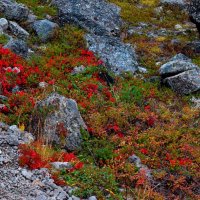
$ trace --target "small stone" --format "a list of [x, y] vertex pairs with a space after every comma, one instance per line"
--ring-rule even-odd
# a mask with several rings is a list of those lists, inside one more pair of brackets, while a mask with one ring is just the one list
[[20, 87], [18, 86], [14, 86], [16, 87], [12, 88], [12, 93], [16, 93], [20, 91]]
[[0, 18], [0, 26], [3, 30], [3, 31], [7, 30], [8, 27], [8, 23], [7, 19], [4, 18]]
[[7, 101], [8, 99], [9, 98], [3, 95], [0, 95], [0, 100]]
[[38, 36], [41, 40], [43, 42], [45, 42], [50, 39], [54, 36], [55, 32], [58, 28], [58, 24], [57, 24], [46, 19], [44, 20], [39, 20], [34, 22], [33, 24], [33, 28], [35, 32], [36, 32]]
[[68, 169], [72, 168], [72, 167], [71, 163], [67, 162], [52, 162], [51, 164], [54, 168], [59, 170], [67, 168]]
[[40, 88], [46, 88], [48, 85], [48, 83], [44, 82], [40, 82], [39, 85]]
[[142, 73], [148, 73], [148, 70], [146, 68], [142, 67], [138, 67], [139, 72]]
[[73, 75], [78, 74], [84, 72], [85, 68], [82, 64], [81, 66], [75, 67], [72, 72], [71, 74]]
[[179, 24], [176, 24], [175, 27], [176, 30], [180, 30], [184, 28]]
[[72, 199], [75, 200], [79, 200], [81, 199], [77, 197], [73, 195], [72, 194]]
[[28, 179], [32, 179], [31, 178], [33, 174], [32, 172], [25, 169], [23, 169], [22, 172], [21, 172], [24, 177]]
[[87, 199], [89, 200], [97, 200], [96, 196], [92, 196]]

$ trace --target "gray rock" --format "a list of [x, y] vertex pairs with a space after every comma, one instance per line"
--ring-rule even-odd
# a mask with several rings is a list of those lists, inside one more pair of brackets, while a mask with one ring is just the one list
[[200, 89], [200, 70], [199, 68], [195, 68], [195, 69], [190, 70], [180, 73], [177, 75], [169, 77], [164, 79], [164, 83], [167, 83], [172, 89], [178, 93], [183, 94], [188, 94], [199, 91]]
[[174, 6], [174, 5], [178, 6], [182, 8], [186, 8], [187, 2], [186, 0], [160, 0], [161, 4], [167, 5], [171, 5]]
[[9, 23], [9, 27], [12, 33], [20, 39], [27, 39], [29, 37], [29, 33], [15, 22], [11, 21]]
[[193, 69], [197, 69], [198, 67], [198, 66], [190, 62], [182, 60], [173, 60], [175, 61], [171, 61], [161, 66], [159, 72], [161, 76], [166, 76], [164, 77], [174, 75], [185, 71]]
[[8, 99], [9, 98], [3, 95], [0, 95], [0, 100], [7, 101]]
[[46, 88], [48, 85], [48, 83], [44, 82], [40, 82], [39, 85], [40, 88]]
[[71, 163], [67, 162], [52, 162], [51, 164], [54, 168], [59, 170], [64, 169], [68, 169], [72, 168], [72, 167]]
[[[34, 132], [41, 131], [42, 134], [43, 132], [43, 136], [47, 141], [56, 143], [62, 145], [69, 150], [74, 150], [80, 146], [82, 140], [81, 137], [81, 131], [80, 133], [81, 128], [86, 129], [86, 126], [81, 116], [76, 103], [73, 99], [69, 99], [56, 93], [54, 93], [42, 101], [37, 103], [37, 108], [35, 109], [42, 109], [47, 108], [51, 109], [51, 112], [47, 113], [46, 117], [42, 116], [44, 123], [42, 130], [39, 129], [37, 121], [38, 120], [38, 112], [35, 117], [35, 119], [33, 116], [33, 122], [32, 126]], [[60, 134], [64, 134], [64, 141], [62, 140], [61, 139]]]
[[148, 73], [148, 70], [146, 68], [142, 67], [138, 67], [138, 71], [141, 73]]
[[191, 0], [190, 3], [189, 7], [188, 9], [190, 18], [193, 23], [195, 23], [197, 28], [200, 34], [200, 1], [198, 0]]
[[20, 87], [17, 85], [13, 88], [12, 89], [12, 93], [16, 93], [20, 91]]
[[2, 12], [5, 16], [7, 19], [11, 20], [22, 21], [27, 19], [29, 13], [29, 9], [25, 6], [22, 4], [16, 3], [15, 1], [11, 0], [1, 0], [0, 3], [0, 12]]
[[37, 20], [37, 16], [31, 13], [30, 12], [27, 18], [27, 21], [25, 21], [29, 24], [32, 24], [33, 23]]
[[61, 0], [53, 0], [53, 4], [58, 7], [60, 19], [64, 22], [71, 22], [77, 24], [88, 31], [95, 34], [102, 35], [119, 35], [122, 22], [120, 18], [120, 8], [117, 6], [106, 1], [102, 0], [68, 0], [69, 1]]
[[180, 60], [185, 61], [192, 62], [192, 60], [183, 54], [181, 53], [180, 53], [176, 55], [169, 60], [170, 61], [175, 61]]
[[21, 172], [24, 177], [28, 179], [32, 179], [31, 178], [33, 175], [34, 174], [30, 171], [26, 169], [22, 169], [22, 172]]
[[194, 105], [195, 108], [199, 109], [200, 107], [200, 98], [198, 98], [192, 97], [190, 100]]
[[97, 200], [96, 196], [92, 196], [87, 199], [89, 200]]
[[28, 53], [28, 47], [26, 42], [22, 40], [18, 39], [10, 39], [8, 43], [3, 47], [6, 48], [7, 48], [14, 52], [14, 53], [23, 57], [27, 57]]
[[85, 71], [85, 68], [82, 64], [81, 66], [75, 67], [71, 73], [72, 75], [79, 74]]
[[75, 200], [81, 200], [81, 199], [73, 195], [72, 194], [72, 199]]
[[39, 20], [34, 22], [33, 24], [33, 28], [34, 30], [37, 34], [41, 41], [45, 42], [53, 37], [57, 28], [58, 28], [58, 25], [57, 24], [46, 19], [42, 20]]
[[3, 18], [0, 18], [0, 27], [1, 27], [3, 31], [7, 30], [8, 26], [8, 22], [7, 19]]
[[139, 167], [139, 170], [145, 172], [146, 177], [150, 179], [152, 177], [151, 172], [151, 170], [146, 166], [141, 163], [141, 159], [137, 156], [135, 155], [133, 155], [128, 158], [129, 162], [134, 164], [138, 169]]
[[116, 38], [108, 36], [100, 36], [89, 34], [87, 34], [85, 38], [86, 38], [88, 45], [89, 50], [94, 52], [99, 55], [102, 61], [109, 66], [112, 71], [117, 74], [120, 74], [124, 72], [129, 72], [133, 73], [137, 71], [138, 69], [138, 64], [136, 60], [136, 56], [135, 52], [133, 48], [130, 44], [125, 44], [121, 42]]

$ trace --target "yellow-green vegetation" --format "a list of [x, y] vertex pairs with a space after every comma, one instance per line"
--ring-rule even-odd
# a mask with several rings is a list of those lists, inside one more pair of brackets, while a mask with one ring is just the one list
[[0, 34], [0, 44], [4, 45], [5, 44], [7, 43], [9, 39], [8, 38], [5, 34]]

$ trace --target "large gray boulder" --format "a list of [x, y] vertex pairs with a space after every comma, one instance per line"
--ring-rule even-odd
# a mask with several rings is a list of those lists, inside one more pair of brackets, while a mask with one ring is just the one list
[[161, 0], [160, 2], [165, 5], [178, 6], [182, 8], [186, 8], [187, 2], [187, 0]]
[[200, 1], [198, 0], [191, 0], [190, 3], [189, 9], [188, 9], [189, 11], [189, 15], [192, 22], [195, 23], [200, 34]]
[[14, 35], [21, 39], [27, 39], [29, 37], [29, 33], [24, 29], [17, 23], [13, 21], [10, 21], [9, 24], [9, 28]]
[[171, 77], [169, 77], [164, 80], [172, 89], [178, 93], [183, 94], [189, 94], [195, 92], [200, 91], [200, 69], [193, 69], [181, 73]]
[[92, 51], [101, 56], [101, 60], [108, 66], [109, 66], [111, 70], [117, 74], [121, 74], [123, 72], [131, 72], [133, 73], [138, 70], [138, 64], [136, 60], [136, 55], [134, 50], [132, 46], [131, 45], [122, 43], [119, 39], [114, 37], [108, 36], [99, 36], [92, 34], [87, 34], [86, 37], [87, 42], [89, 50]]
[[9, 42], [3, 47], [9, 49], [16, 54], [21, 56], [25, 58], [28, 56], [28, 46], [26, 42], [22, 40], [18, 39], [10, 39]]
[[58, 28], [58, 25], [57, 24], [46, 19], [42, 20], [38, 20], [33, 23], [33, 28], [34, 30], [37, 34], [41, 41], [45, 42], [53, 37], [57, 28]]
[[29, 13], [29, 9], [25, 6], [22, 4], [16, 3], [16, 1], [10, 0], [1, 0], [0, 3], [0, 13], [3, 13], [7, 19], [11, 20], [22, 21], [27, 19]]
[[57, 6], [59, 11], [59, 16], [63, 23], [64, 22], [71, 22], [76, 24], [90, 32], [95, 34], [102, 35], [118, 35], [120, 31], [120, 27], [122, 22], [119, 15], [120, 11], [119, 7], [106, 1], [102, 0], [66, 0], [53, 0], [53, 4]]
[[193, 64], [191, 60], [187, 57], [182, 54], [179, 54], [170, 59], [170, 61], [163, 65], [161, 67], [159, 71], [164, 83], [171, 87], [175, 92], [182, 94], [188, 94], [199, 91], [200, 89], [200, 69], [197, 65]]
[[[69, 99], [56, 93], [53, 93], [45, 99], [37, 103], [36, 110], [39, 111], [44, 110], [48, 110], [46, 116], [42, 116], [41, 113], [36, 112], [35, 116], [33, 116], [32, 125], [33, 132], [40, 132], [43, 134], [43, 138], [47, 141], [62, 145], [68, 150], [72, 151], [79, 147], [82, 141], [81, 136], [81, 129], [86, 129], [86, 126], [78, 110], [77, 103], [73, 99]], [[43, 127], [41, 127], [39, 122], [43, 121]]]
[[168, 62], [160, 67], [159, 71], [160, 75], [165, 77], [168, 76], [175, 75], [182, 72], [193, 69], [197, 69], [198, 67], [198, 66], [190, 62], [183, 60], [176, 60]]

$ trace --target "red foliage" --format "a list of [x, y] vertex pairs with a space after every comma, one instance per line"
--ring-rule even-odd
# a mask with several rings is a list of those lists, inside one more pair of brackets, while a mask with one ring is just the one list
[[25, 145], [21, 145], [20, 148], [20, 154], [21, 154], [19, 158], [19, 162], [21, 166], [28, 166], [29, 168], [33, 170], [33, 169], [37, 169], [45, 167], [49, 166], [48, 165], [48, 163], [42, 160], [41, 156], [34, 150], [30, 148], [29, 148]]

